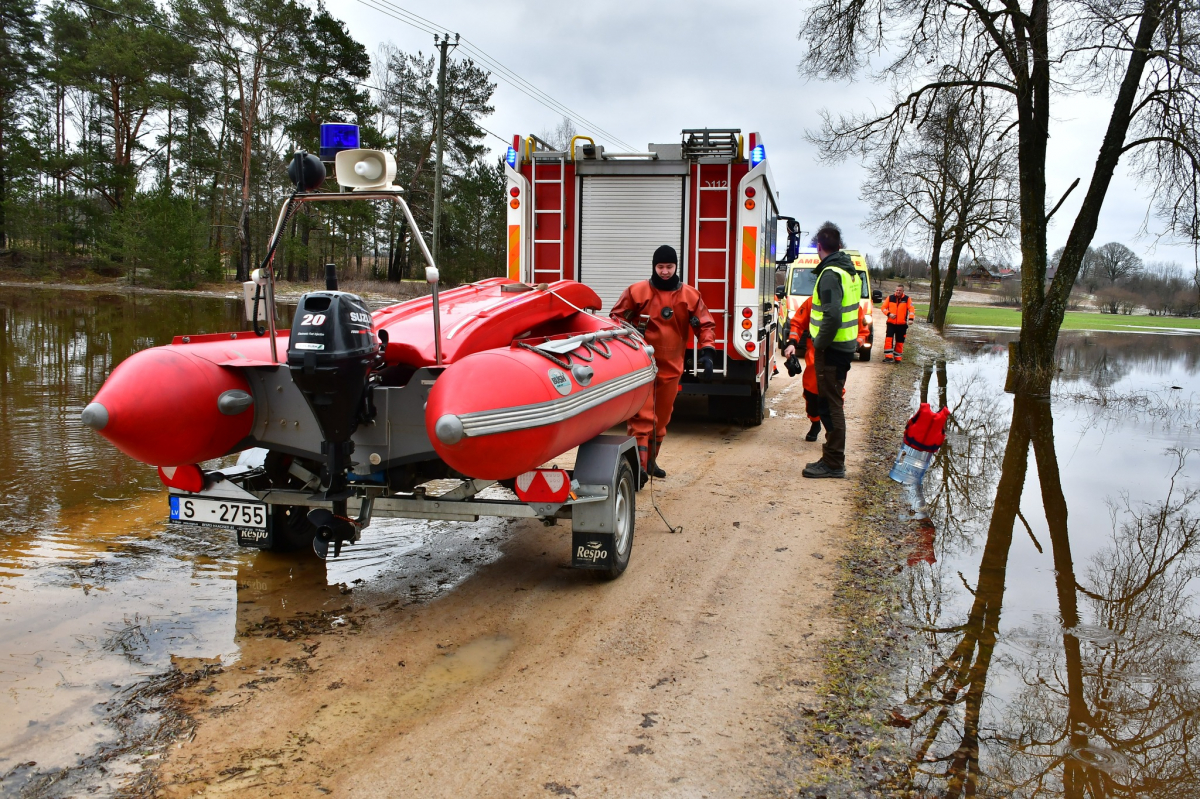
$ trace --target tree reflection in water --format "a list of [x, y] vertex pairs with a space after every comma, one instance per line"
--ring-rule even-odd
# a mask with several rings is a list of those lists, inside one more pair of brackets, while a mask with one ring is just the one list
[[[1081, 579], [1072, 554], [1067, 506], [1054, 447], [1054, 422], [1049, 401], [1016, 396], [975, 585], [956, 575], [974, 596], [964, 622], [947, 626], [941, 619], [946, 576], [937, 569], [912, 569], [907, 598], [924, 646], [910, 670], [905, 707], [913, 724], [907, 789], [921, 795], [1051, 797], [1200, 797], [1199, 756], [1190, 746], [1200, 715], [1200, 630], [1194, 593], [1200, 570], [1200, 491], [1183, 483], [1188, 451], [1174, 450], [1177, 464], [1165, 498], [1158, 502], [1132, 501], [1127, 495], [1112, 504], [1112, 529], [1108, 542], [1089, 559]], [[1015, 525], [1035, 536], [1019, 511], [1032, 449], [1053, 562], [1057, 613], [1036, 617], [1033, 631], [1001, 632], [1000, 624]], [[986, 441], [944, 448], [936, 518], [966, 547], [970, 531], [961, 526], [960, 508], [980, 501], [978, 480], [987, 470], [969, 457], [973, 446], [989, 449]], [[971, 389], [970, 383], [955, 411], [958, 429], [987, 438], [996, 435], [995, 423], [974, 427]], [[1027, 564], [1021, 564], [1023, 578], [1034, 574]]]

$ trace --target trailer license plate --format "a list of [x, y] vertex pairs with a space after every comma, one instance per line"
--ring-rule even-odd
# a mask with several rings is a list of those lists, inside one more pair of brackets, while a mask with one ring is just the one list
[[266, 503], [173, 495], [169, 497], [170, 507], [170, 522], [194, 524], [206, 527], [261, 531], [262, 535], [266, 536], [268, 515]]

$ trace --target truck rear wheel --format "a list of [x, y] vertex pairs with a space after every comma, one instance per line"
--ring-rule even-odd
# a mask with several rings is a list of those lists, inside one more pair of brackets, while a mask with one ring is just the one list
[[614, 484], [613, 515], [613, 552], [614, 558], [609, 568], [599, 573], [606, 579], [615, 579], [623, 573], [629, 564], [632, 549], [636, 516], [636, 484], [633, 471], [627, 461], [622, 459]]
[[758, 426], [762, 424], [766, 415], [765, 392], [759, 388], [755, 387], [752, 394], [745, 402], [745, 412], [741, 421], [748, 426]]
[[747, 426], [757, 426], [762, 424], [766, 414], [765, 395], [756, 384], [752, 389], [752, 393], [748, 396], [709, 395], [709, 416], [715, 420], [730, 421]]

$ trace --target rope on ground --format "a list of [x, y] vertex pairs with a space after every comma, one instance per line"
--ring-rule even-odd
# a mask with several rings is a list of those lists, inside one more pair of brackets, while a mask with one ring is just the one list
[[651, 474], [650, 481], [650, 493], [652, 506], [658, 514], [668, 529], [668, 532], [675, 534], [683, 532], [683, 525], [676, 527], [672, 525], [656, 502], [654, 490], [654, 478]]
[[[671, 524], [657, 503], [654, 488], [654, 477], [651, 471], [649, 481], [651, 502], [652, 506], [658, 514], [668, 529], [669, 533], [676, 534], [683, 532], [683, 525], [676, 527]], [[652, 385], [652, 407], [657, 408], [656, 398], [657, 386], [657, 379]], [[653, 428], [654, 439], [657, 443], [657, 430]], [[658, 452], [656, 447], [655, 455], [657, 456]]]

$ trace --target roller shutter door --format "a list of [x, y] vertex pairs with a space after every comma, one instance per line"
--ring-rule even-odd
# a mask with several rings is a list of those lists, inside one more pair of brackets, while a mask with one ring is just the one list
[[582, 177], [580, 280], [599, 293], [605, 314], [630, 284], [649, 278], [652, 268], [651, 260], [654, 250], [662, 244], [669, 244], [682, 254], [683, 178], [678, 176], [605, 176]]

